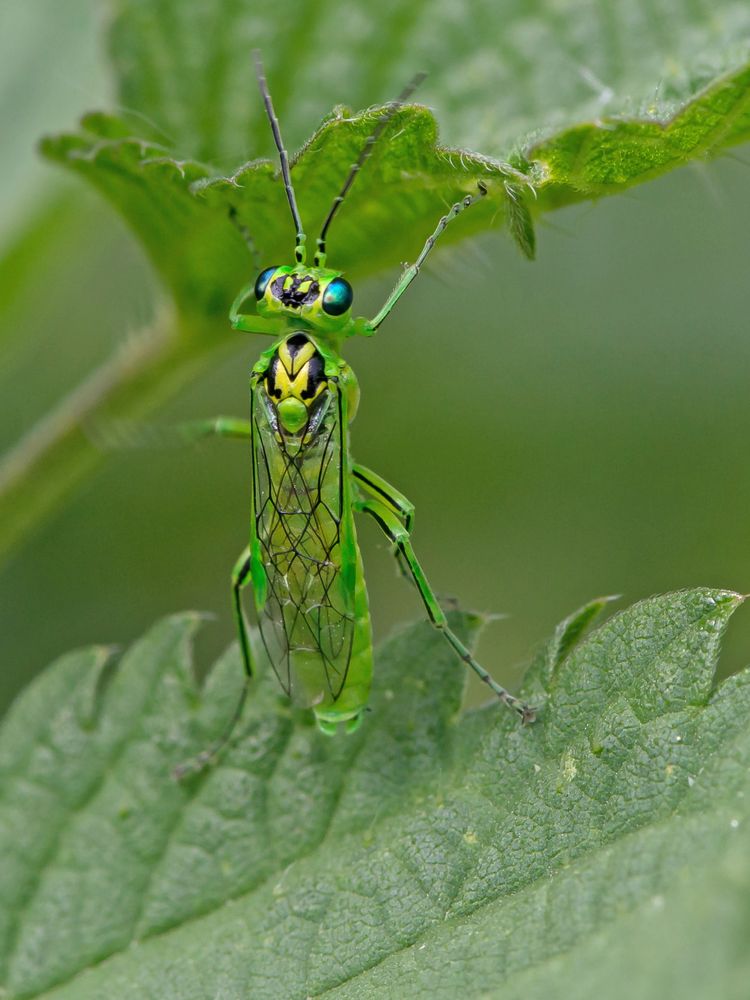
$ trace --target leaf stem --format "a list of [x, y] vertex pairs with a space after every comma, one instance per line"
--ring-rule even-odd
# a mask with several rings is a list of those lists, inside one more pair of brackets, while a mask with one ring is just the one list
[[216, 340], [204, 334], [185, 336], [178, 328], [173, 311], [164, 307], [149, 326], [130, 336], [107, 360], [30, 429], [0, 460], [0, 565], [6, 561], [19, 544], [36, 530], [71, 491], [103, 461], [107, 453], [89, 430], [98, 420], [137, 420], [170, 397], [202, 367], [201, 359], [216, 349]]

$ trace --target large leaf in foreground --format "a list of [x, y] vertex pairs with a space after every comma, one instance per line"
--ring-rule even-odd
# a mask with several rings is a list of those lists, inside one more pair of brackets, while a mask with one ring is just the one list
[[[172, 618], [157, 626], [125, 656], [115, 676], [107, 680], [101, 651], [77, 653], [57, 663], [19, 701], [0, 734], [2, 898], [6, 906], [1, 933], [4, 980], [11, 995], [86, 998], [396, 997], [577, 996], [622, 995], [632, 969], [642, 997], [702, 997], [707, 974], [686, 976], [700, 949], [723, 959], [711, 965], [713, 995], [728, 996], [740, 972], [750, 905], [747, 844], [750, 686], [746, 672], [713, 689], [720, 635], [740, 598], [727, 592], [697, 590], [645, 601], [614, 617], [585, 641], [581, 632], [603, 604], [596, 601], [563, 624], [532, 667], [525, 691], [541, 705], [540, 722], [524, 730], [497, 704], [457, 717], [464, 677], [453, 657], [427, 625], [413, 626], [380, 647], [373, 713], [353, 738], [325, 739], [280, 699], [271, 677], [262, 676], [243, 722], [241, 736], [212, 771], [180, 787], [170, 779], [170, 768], [219, 730], [236, 694], [240, 663], [232, 650], [215, 669], [203, 697], [194, 692], [188, 644], [196, 616]], [[471, 633], [478, 620], [465, 617], [457, 622]], [[683, 957], [683, 938], [695, 952]]]

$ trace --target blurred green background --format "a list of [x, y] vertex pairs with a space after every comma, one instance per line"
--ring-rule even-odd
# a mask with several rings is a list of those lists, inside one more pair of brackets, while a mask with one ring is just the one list
[[[347, 354], [361, 381], [363, 400], [352, 434], [355, 456], [399, 486], [417, 506], [415, 545], [436, 590], [469, 607], [502, 614], [481, 639], [480, 658], [499, 679], [514, 685], [532, 649], [573, 607], [600, 593], [618, 593], [629, 603], [648, 594], [700, 584], [750, 588], [750, 472], [747, 455], [747, 234], [750, 230], [748, 149], [708, 164], [683, 169], [627, 194], [558, 212], [538, 229], [538, 262], [526, 263], [502, 231], [437, 253], [376, 339], [349, 344]], [[5, 7], [0, 42], [1, 213], [0, 336], [0, 446], [7, 447], [152, 315], [161, 295], [146, 259], [113, 210], [78, 183], [37, 159], [33, 146], [40, 133], [71, 126], [80, 112], [113, 104], [102, 53], [100, 4], [37, 0]], [[216, 614], [199, 639], [196, 657], [202, 668], [233, 636], [228, 597], [229, 570], [247, 535], [249, 472], [247, 453], [238, 442], [210, 442], [194, 448], [114, 450], [100, 471], [17, 552], [0, 574], [1, 641], [0, 710], [49, 660], [72, 647], [93, 642], [127, 644], [160, 615], [193, 606]], [[247, 373], [259, 344], [226, 331], [237, 343], [157, 416], [165, 424], [222, 413], [245, 414]], [[387, 548], [369, 524], [360, 525], [376, 635], [422, 613], [416, 597], [398, 577]], [[724, 673], [745, 664], [750, 643], [750, 621], [738, 616], [722, 657]], [[356, 288], [358, 306], [365, 315], [378, 308], [399, 270]]]

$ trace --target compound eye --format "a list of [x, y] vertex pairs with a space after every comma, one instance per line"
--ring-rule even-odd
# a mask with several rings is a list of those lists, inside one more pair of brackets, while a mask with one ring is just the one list
[[350, 309], [353, 301], [353, 291], [349, 283], [342, 278], [334, 278], [327, 286], [322, 299], [322, 307], [324, 311], [331, 316], [340, 316]]
[[262, 299], [270, 280], [278, 268], [275, 266], [264, 269], [257, 277], [254, 289], [256, 300]]

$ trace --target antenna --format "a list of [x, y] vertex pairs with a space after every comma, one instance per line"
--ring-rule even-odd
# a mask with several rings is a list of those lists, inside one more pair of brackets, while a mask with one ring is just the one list
[[419, 72], [411, 81], [397, 98], [386, 106], [386, 110], [371, 133], [365, 141], [358, 158], [351, 166], [350, 171], [339, 194], [335, 198], [318, 238], [315, 259], [316, 266], [323, 266], [326, 256], [326, 237], [328, 229], [340, 206], [344, 200], [361, 168], [371, 154], [374, 146], [392, 117], [409, 98], [426, 77], [426, 72]]
[[259, 50], [253, 50], [256, 76], [280, 159], [281, 170], [285, 188], [296, 232], [295, 256], [298, 263], [305, 263], [305, 242], [306, 238], [297, 206], [293, 187], [291, 181], [288, 155], [284, 146], [265, 75], [262, 59]]

